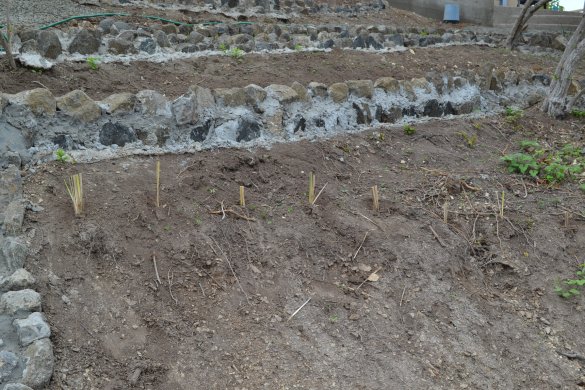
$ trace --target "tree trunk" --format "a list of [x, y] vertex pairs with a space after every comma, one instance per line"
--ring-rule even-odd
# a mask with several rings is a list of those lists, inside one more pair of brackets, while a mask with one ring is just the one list
[[584, 14], [576, 30], [571, 37], [560, 60], [554, 73], [549, 92], [543, 103], [541, 110], [545, 112], [551, 117], [558, 118], [565, 116], [575, 102], [577, 97], [568, 102], [567, 95], [572, 82], [572, 76], [575, 68], [585, 54], [585, 14]]
[[533, 16], [535, 12], [546, 4], [550, 0], [539, 0], [539, 2], [533, 6], [531, 6], [532, 0], [526, 0], [526, 3], [525, 3], [521, 13], [517, 19], [511, 32], [506, 43], [506, 47], [511, 50], [515, 47], [520, 36], [522, 32], [526, 29], [528, 20]]
[[12, 51], [12, 39], [14, 30], [11, 22], [12, 0], [5, 0], [4, 10], [5, 12], [6, 18], [5, 22], [6, 26], [6, 35], [0, 30], [0, 45], [4, 50], [10, 66], [12, 69], [16, 69], [16, 65]]
[[7, 24], [6, 30], [7, 28], [7, 33], [6, 38], [2, 31], [0, 31], [0, 44], [4, 50], [6, 54], [5, 54], [9, 62], [9, 64], [12, 69], [16, 69], [16, 65], [13, 54], [12, 53], [12, 45], [11, 32], [12, 26], [8, 25]]

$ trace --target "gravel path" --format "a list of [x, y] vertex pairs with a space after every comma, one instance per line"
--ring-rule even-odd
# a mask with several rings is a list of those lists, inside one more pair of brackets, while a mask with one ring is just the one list
[[11, 18], [12, 22], [18, 27], [38, 27], [62, 20], [72, 16], [98, 13], [103, 11], [104, 7], [81, 5], [71, 0], [3, 0], [0, 3], [4, 3], [0, 9], [0, 23], [4, 22], [6, 13], [6, 5], [10, 8]]

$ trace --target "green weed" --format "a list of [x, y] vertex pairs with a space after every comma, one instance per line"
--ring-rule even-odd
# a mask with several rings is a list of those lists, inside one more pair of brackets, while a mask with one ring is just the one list
[[579, 264], [579, 270], [575, 272], [576, 278], [572, 279], [566, 279], [561, 283], [557, 283], [553, 290], [561, 297], [564, 298], [570, 298], [580, 294], [580, 290], [579, 288], [585, 286], [585, 264]]
[[412, 126], [408, 124], [405, 124], [403, 127], [404, 134], [407, 135], [413, 135], [416, 133], [416, 129]]
[[520, 118], [521, 119], [523, 116], [523, 111], [519, 109], [512, 107], [507, 107], [505, 110], [504, 116], [505, 116], [507, 122], [512, 124], [516, 124]]
[[57, 162], [64, 163], [68, 162], [72, 160], [71, 156], [70, 156], [62, 149], [60, 148], [55, 151], [55, 158]]
[[304, 47], [300, 44], [295, 44], [294, 46], [294, 50], [296, 51], [300, 51], [303, 50]]
[[239, 59], [243, 57], [244, 53], [245, 52], [241, 49], [236, 47], [229, 50], [229, 56], [235, 59]]
[[521, 152], [506, 155], [501, 159], [507, 166], [509, 173], [518, 173], [528, 175], [534, 178], [540, 178], [549, 183], [559, 183], [572, 178], [582, 173], [585, 169], [585, 156], [582, 152], [581, 148], [572, 144], [567, 144], [559, 150], [548, 150], [540, 146], [539, 142], [526, 140], [520, 143]]
[[573, 117], [580, 118], [585, 118], [585, 110], [581, 110], [574, 108], [571, 112], [571, 114]]
[[219, 46], [219, 50], [223, 52], [225, 55], [228, 51], [229, 47], [226, 43], [221, 43]]
[[99, 68], [100, 59], [101, 58], [97, 57], [89, 56], [91, 57], [87, 57], [86, 62], [90, 69], [90, 70], [97, 71]]

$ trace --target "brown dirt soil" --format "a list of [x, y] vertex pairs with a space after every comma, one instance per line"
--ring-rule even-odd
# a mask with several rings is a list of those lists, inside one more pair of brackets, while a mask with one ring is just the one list
[[[557, 351], [585, 352], [582, 298], [563, 300], [552, 291], [557, 280], [573, 276], [585, 248], [585, 202], [574, 181], [555, 188], [506, 173], [499, 160], [503, 152], [515, 151], [519, 140], [536, 138], [551, 145], [583, 141], [583, 122], [550, 120], [528, 111], [514, 131], [503, 119], [436, 121], [416, 125], [416, 134], [408, 136], [397, 126], [312, 142], [278, 145], [269, 150], [212, 150], [190, 155], [162, 156], [161, 208], [155, 208], [154, 158], [138, 157], [75, 165], [48, 164], [26, 178], [26, 196], [44, 207], [42, 212], [27, 214], [26, 223], [33, 249], [26, 266], [36, 276], [53, 333], [57, 362], [51, 389], [408, 389], [500, 388], [505, 389], [574, 389], [583, 381], [581, 363], [560, 356]], [[62, 179], [76, 172], [83, 172], [86, 204], [85, 215], [75, 219]], [[307, 175], [316, 172], [317, 191], [326, 185], [314, 208], [306, 204]], [[370, 189], [375, 184], [381, 191], [380, 212], [372, 212]], [[498, 218], [497, 194], [506, 193], [504, 218]], [[240, 184], [245, 186], [247, 208], [236, 206]], [[468, 147], [462, 134], [478, 136], [475, 148]], [[290, 315], [311, 297], [311, 301], [291, 319]], [[447, 223], [442, 222], [445, 203], [449, 210]], [[153, 256], [161, 279], [158, 285]]]
[[146, 89], [154, 89], [174, 98], [184, 94], [190, 85], [195, 84], [211, 88], [230, 87], [241, 87], [251, 84], [266, 86], [270, 84], [290, 84], [295, 80], [305, 85], [313, 81], [329, 84], [345, 80], [362, 79], [373, 79], [390, 76], [400, 79], [420, 77], [433, 70], [441, 71], [457, 69], [471, 69], [479, 72], [482, 66], [488, 63], [501, 67], [516, 69], [530, 69], [537, 73], [552, 74], [559, 60], [550, 56], [535, 56], [509, 52], [502, 49], [483, 46], [452, 46], [454, 47], [414, 49], [414, 54], [408, 52], [379, 54], [355, 51], [335, 50], [329, 53], [317, 52], [294, 53], [281, 55], [259, 54], [246, 55], [240, 61], [227, 56], [204, 57], [165, 63], [134, 62], [129, 66], [121, 64], [101, 64], [99, 70], [93, 71], [84, 63], [68, 63], [60, 64], [50, 71], [40, 74], [21, 68], [15, 71], [6, 70], [0, 73], [0, 90], [7, 93], [15, 93], [44, 85], [58, 97], [75, 89], [81, 89], [94, 99], [102, 99], [113, 93], [126, 92], [136, 92]]

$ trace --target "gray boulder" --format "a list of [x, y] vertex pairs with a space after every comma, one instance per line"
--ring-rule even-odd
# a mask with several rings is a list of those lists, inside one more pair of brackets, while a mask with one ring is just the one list
[[0, 274], [10, 274], [23, 266], [28, 250], [28, 246], [22, 238], [18, 237], [4, 237], [0, 236]]
[[3, 390], [34, 390], [29, 387], [23, 384], [17, 383], [12, 383], [5, 385], [5, 386]]
[[33, 312], [41, 310], [41, 298], [40, 294], [33, 290], [29, 289], [24, 290], [5, 292], [0, 298], [0, 309], [5, 313], [12, 315], [18, 312]]
[[69, 53], [79, 53], [84, 55], [96, 53], [98, 51], [101, 44], [101, 41], [95, 32], [91, 32], [87, 30], [83, 29], [76, 36], [71, 43], [69, 47]]
[[53, 31], [49, 30], [44, 30], [39, 33], [37, 39], [39, 53], [43, 56], [48, 58], [55, 59], [62, 53], [62, 47], [59, 39], [57, 34]]
[[155, 40], [151, 38], [147, 38], [141, 42], [139, 46], [139, 50], [145, 52], [149, 54], [155, 54], [157, 45]]
[[6, 291], [26, 289], [32, 287], [36, 282], [35, 278], [27, 271], [21, 267], [14, 272], [10, 276], [0, 279], [0, 291]]
[[25, 347], [38, 340], [50, 337], [51, 333], [50, 328], [45, 319], [42, 313], [34, 312], [29, 315], [26, 319], [16, 319], [12, 322], [17, 332], [21, 346]]
[[26, 365], [23, 374], [22, 383], [36, 390], [39, 389], [44, 389], [48, 384], [54, 371], [54, 359], [52, 343], [48, 338], [35, 341], [27, 348], [24, 354]]
[[154, 38], [156, 42], [161, 48], [168, 47], [171, 45], [168, 38], [166, 33], [163, 31], [159, 30], [154, 33]]
[[39, 48], [38, 43], [35, 39], [31, 39], [29, 40], [24, 42], [21, 47], [20, 49], [20, 53], [22, 54], [29, 53], [39, 53]]
[[118, 55], [125, 54], [136, 54], [137, 50], [134, 46], [133, 42], [123, 39], [115, 38], [108, 43], [108, 52]]
[[15, 236], [22, 233], [22, 227], [24, 219], [25, 210], [26, 209], [21, 199], [10, 202], [4, 211], [4, 229], [7, 235]]
[[18, 357], [14, 353], [7, 351], [0, 351], [0, 383], [3, 383], [11, 377], [18, 364]]
[[99, 106], [81, 90], [74, 90], [63, 96], [56, 99], [57, 103], [57, 106], [64, 114], [74, 118], [83, 122], [90, 122], [98, 119], [101, 114], [101, 110]]
[[126, 143], [136, 142], [136, 135], [134, 131], [130, 128], [120, 123], [108, 122], [102, 126], [99, 135], [99, 140], [101, 144], [108, 146], [115, 144], [121, 147], [125, 146]]

